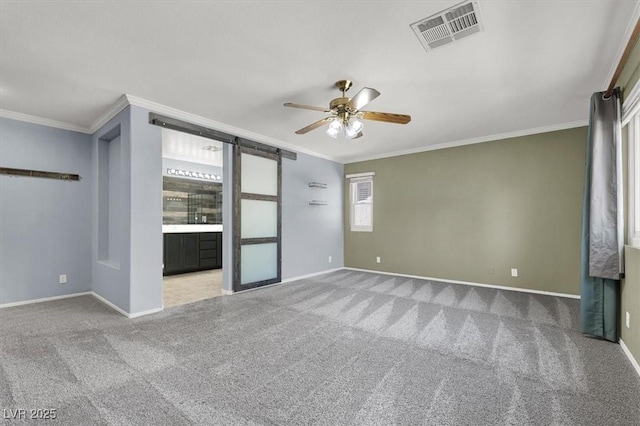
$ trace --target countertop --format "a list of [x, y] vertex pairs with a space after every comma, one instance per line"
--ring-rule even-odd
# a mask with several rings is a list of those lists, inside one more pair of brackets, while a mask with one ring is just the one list
[[185, 225], [162, 225], [162, 233], [188, 233], [211, 232], [222, 232], [222, 224], [187, 224]]

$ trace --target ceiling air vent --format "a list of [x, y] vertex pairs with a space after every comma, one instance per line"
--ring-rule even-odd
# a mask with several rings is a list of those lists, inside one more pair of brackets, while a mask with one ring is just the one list
[[436, 48], [453, 42], [482, 31], [484, 28], [479, 6], [477, 1], [470, 2], [466, 1], [443, 11], [411, 24], [412, 29], [426, 50], [429, 51]]

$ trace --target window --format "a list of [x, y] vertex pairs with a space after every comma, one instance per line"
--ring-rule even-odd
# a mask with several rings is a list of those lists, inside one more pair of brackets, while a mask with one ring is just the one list
[[367, 173], [359, 173], [345, 176], [350, 180], [350, 217], [351, 231], [358, 232], [373, 232], [373, 179], [374, 173], [371, 172]]
[[629, 234], [629, 244], [640, 248], [640, 110], [632, 118], [629, 124], [629, 183], [629, 214], [628, 218]]
[[629, 204], [628, 221], [629, 234], [628, 237], [629, 244], [636, 247], [640, 247], [640, 84], [637, 84], [625, 100], [623, 107], [623, 125], [628, 124], [629, 165], [628, 166], [628, 186], [629, 190], [628, 199]]

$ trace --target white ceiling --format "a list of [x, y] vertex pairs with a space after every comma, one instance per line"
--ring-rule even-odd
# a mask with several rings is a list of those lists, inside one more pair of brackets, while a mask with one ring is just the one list
[[[595, 91], [604, 90], [626, 41], [630, 22], [637, 17], [638, 0], [563, 1], [515, 0], [496, 1], [480, 0], [486, 31], [427, 54], [408, 25], [453, 5], [458, 1], [112, 1], [1, 1], [0, 6], [0, 109], [88, 127], [124, 93], [296, 146], [300, 149], [345, 162], [389, 153], [548, 127], [572, 127], [587, 120], [589, 96]], [[365, 86], [376, 88], [383, 94], [364, 109], [412, 115], [412, 121], [407, 126], [367, 121], [363, 137], [356, 140], [329, 139], [321, 128], [301, 137], [293, 132], [323, 117], [321, 112], [284, 108], [284, 101], [323, 106], [339, 94], [332, 83], [345, 77], [355, 82], [351, 94]]]

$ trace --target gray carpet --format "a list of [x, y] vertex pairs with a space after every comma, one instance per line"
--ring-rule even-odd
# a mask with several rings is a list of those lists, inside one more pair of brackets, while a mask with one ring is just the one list
[[73, 425], [187, 424], [394, 425], [640, 425], [640, 380], [618, 345], [582, 337], [577, 330], [579, 302], [575, 300], [349, 271], [341, 271], [310, 279], [168, 309], [158, 314], [129, 321], [89, 296], [0, 310], [0, 409], [57, 409], [57, 420], [37, 423]]

